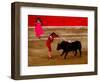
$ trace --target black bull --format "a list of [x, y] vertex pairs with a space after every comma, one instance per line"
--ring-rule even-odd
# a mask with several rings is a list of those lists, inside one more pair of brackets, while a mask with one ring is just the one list
[[72, 42], [63, 41], [60, 43], [58, 43], [57, 48], [57, 50], [61, 50], [62, 48], [63, 51], [61, 55], [61, 57], [64, 53], [65, 54], [64, 57], [65, 60], [66, 58], [66, 57], [69, 51], [72, 51], [76, 53], [74, 54], [76, 57], [77, 51], [78, 49], [80, 53], [80, 58], [81, 56], [81, 47], [82, 49], [81, 42], [80, 41], [76, 41]]

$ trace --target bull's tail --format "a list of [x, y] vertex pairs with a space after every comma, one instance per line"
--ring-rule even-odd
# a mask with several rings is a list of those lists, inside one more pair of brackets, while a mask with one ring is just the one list
[[81, 58], [82, 51], [81, 53], [82, 46], [81, 42], [79, 42], [79, 45], [80, 49], [79, 47], [80, 56]]

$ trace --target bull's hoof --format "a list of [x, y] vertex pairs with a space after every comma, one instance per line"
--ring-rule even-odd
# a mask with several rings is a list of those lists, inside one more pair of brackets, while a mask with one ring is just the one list
[[76, 56], [76, 55], [77, 54], [73, 55]]
[[65, 58], [64, 58], [65, 60], [67, 59]]

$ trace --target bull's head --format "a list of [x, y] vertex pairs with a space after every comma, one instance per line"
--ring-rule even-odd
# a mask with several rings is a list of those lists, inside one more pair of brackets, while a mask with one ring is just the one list
[[61, 48], [60, 42], [59, 44], [58, 42], [57, 49], [58, 50], [62, 49]]

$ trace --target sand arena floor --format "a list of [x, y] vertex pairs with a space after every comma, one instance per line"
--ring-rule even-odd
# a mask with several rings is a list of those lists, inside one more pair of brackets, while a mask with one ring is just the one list
[[[41, 66], [56, 65], [62, 65], [77, 64], [87, 64], [88, 62], [88, 53], [87, 46], [88, 48], [87, 44], [88, 46], [87, 42], [88, 44], [87, 35], [87, 31], [86, 27], [81, 27], [83, 28], [72, 29], [74, 28], [60, 29], [45, 29], [45, 33], [41, 38], [40, 40], [35, 37], [34, 34], [34, 30], [35, 29], [31, 28], [32, 29], [28, 28], [28, 66]], [[62, 41], [60, 39], [56, 39], [52, 44], [52, 59], [48, 59], [48, 50], [46, 46], [46, 42], [45, 44], [47, 38], [50, 33], [51, 33], [54, 32], [58, 34], [63, 38], [66, 40], [69, 40], [73, 41], [77, 40], [81, 41], [82, 45], [82, 56], [81, 58], [78, 51], [77, 56], [74, 56], [73, 52], [69, 52], [66, 58], [66, 59], [65, 61], [64, 56], [60, 56], [60, 55], [62, 52], [62, 50], [58, 51], [56, 49], [58, 43]]]

